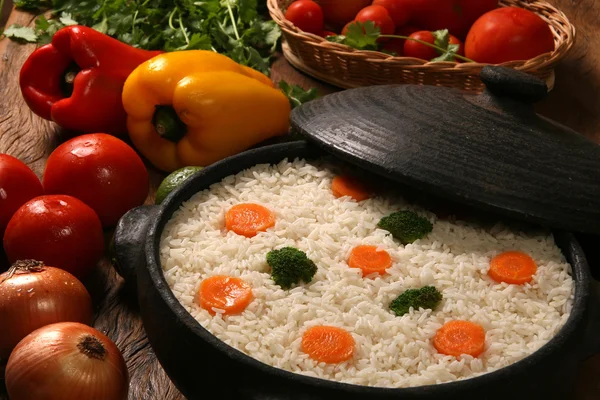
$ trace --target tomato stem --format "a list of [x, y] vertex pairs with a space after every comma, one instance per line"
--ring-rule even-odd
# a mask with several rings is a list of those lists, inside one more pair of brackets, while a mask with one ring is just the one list
[[[406, 36], [398, 35], [381, 35], [378, 37], [387, 38], [391, 38], [400, 39], [411, 40], [435, 49], [439, 51], [443, 54], [447, 52], [447, 50], [433, 44], [417, 39]], [[451, 54], [456, 58], [462, 60], [466, 62], [470, 62], [474, 63], [475, 61], [460, 55], [456, 54]]]
[[40, 272], [43, 270], [44, 264], [43, 262], [35, 260], [19, 260], [14, 263], [10, 268], [7, 275], [0, 283], [1, 284], [8, 280], [12, 278], [17, 271], [36, 272]]

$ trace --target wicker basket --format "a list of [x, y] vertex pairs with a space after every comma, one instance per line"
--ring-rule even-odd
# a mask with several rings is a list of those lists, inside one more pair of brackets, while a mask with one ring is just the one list
[[[268, 0], [268, 6], [271, 17], [281, 28], [284, 40], [282, 45], [284, 56], [293, 66], [316, 78], [342, 88], [347, 88], [383, 84], [424, 84], [454, 87], [477, 92], [484, 88], [478, 76], [485, 63], [428, 62], [419, 59], [404, 57], [395, 57], [381, 52], [357, 50], [345, 45], [329, 42], [316, 35], [302, 32], [284, 17], [284, 8], [291, 0]], [[501, 65], [530, 73], [546, 81], [550, 90], [554, 85], [554, 67], [568, 52], [574, 44], [576, 30], [564, 13], [547, 3], [539, 1], [501, 0], [500, 6], [516, 6], [530, 10], [541, 16], [550, 25], [555, 41], [555, 50], [526, 61], [507, 62]]]

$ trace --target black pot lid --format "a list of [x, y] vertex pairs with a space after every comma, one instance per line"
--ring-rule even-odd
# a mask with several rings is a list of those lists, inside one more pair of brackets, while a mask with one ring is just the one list
[[532, 105], [548, 94], [545, 83], [531, 75], [502, 67], [485, 67], [480, 74], [487, 90], [479, 96], [444, 87], [412, 85], [388, 85], [364, 87], [342, 91], [309, 102], [293, 110], [291, 120], [293, 129], [329, 152], [366, 170], [452, 200], [552, 228], [581, 232], [600, 234], [600, 146], [574, 131], [536, 114]]

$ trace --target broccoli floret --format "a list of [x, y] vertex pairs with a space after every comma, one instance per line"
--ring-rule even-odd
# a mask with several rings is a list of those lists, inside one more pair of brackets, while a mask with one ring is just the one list
[[379, 227], [390, 232], [394, 238], [398, 239], [402, 244], [406, 245], [424, 237], [433, 230], [433, 226], [427, 218], [420, 216], [413, 211], [403, 210], [391, 214], [381, 219], [378, 224]]
[[286, 247], [279, 250], [273, 250], [268, 253], [266, 257], [268, 265], [271, 267], [271, 276], [274, 281], [284, 289], [288, 289], [294, 284], [298, 284], [302, 279], [306, 284], [310, 282], [317, 271], [317, 267], [314, 262], [310, 260], [304, 252], [292, 247]]
[[427, 309], [435, 309], [442, 299], [442, 295], [434, 286], [426, 286], [419, 289], [411, 289], [407, 290], [401, 294], [394, 300], [390, 303], [390, 308], [397, 316], [401, 316], [409, 312], [410, 307], [416, 310], [420, 308]]

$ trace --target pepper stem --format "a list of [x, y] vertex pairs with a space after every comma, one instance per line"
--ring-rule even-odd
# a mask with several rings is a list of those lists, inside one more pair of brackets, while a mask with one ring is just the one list
[[175, 143], [179, 142], [185, 135], [187, 131], [187, 127], [181, 120], [172, 106], [156, 106], [152, 122], [157, 133], [163, 138]]
[[64, 72], [62, 77], [61, 84], [61, 89], [65, 97], [70, 97], [74, 90], [74, 81], [77, 75], [81, 70], [81, 69], [77, 64], [73, 62], [67, 68]]

